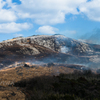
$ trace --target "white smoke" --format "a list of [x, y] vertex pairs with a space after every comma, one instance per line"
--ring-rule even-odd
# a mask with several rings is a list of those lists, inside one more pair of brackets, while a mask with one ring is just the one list
[[62, 46], [61, 49], [61, 53], [67, 53], [69, 50], [69, 48], [65, 46]]

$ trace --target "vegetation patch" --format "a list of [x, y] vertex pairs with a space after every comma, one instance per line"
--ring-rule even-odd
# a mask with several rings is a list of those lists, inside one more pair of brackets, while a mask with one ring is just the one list
[[27, 99], [30, 100], [100, 100], [100, 76], [99, 74], [95, 74], [91, 72], [90, 73], [90, 69], [89, 72], [85, 73], [87, 72], [77, 72], [76, 74], [76, 72], [72, 74], [61, 74], [57, 76], [42, 76], [33, 78], [26, 80], [20, 81], [16, 83], [15, 84], [14, 86], [16, 87], [20, 87], [21, 91], [25, 94]]

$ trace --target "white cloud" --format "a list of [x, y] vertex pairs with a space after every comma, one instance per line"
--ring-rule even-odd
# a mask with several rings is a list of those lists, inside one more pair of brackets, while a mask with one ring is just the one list
[[76, 31], [69, 31], [70, 34], [76, 34]]
[[86, 2], [79, 6], [80, 12], [84, 14], [90, 19], [96, 21], [100, 21], [100, 0], [91, 0], [90, 2]]
[[[82, 13], [86, 15], [88, 18], [96, 21], [100, 21], [100, 0], [93, 0], [89, 2], [86, 1], [88, 0], [20, 0], [21, 2], [21, 4], [19, 5], [14, 4], [16, 3], [12, 3], [12, 0], [5, 0], [7, 1], [0, 0], [0, 21], [16, 21], [16, 20], [21, 18], [22, 19], [30, 18], [34, 20], [35, 23], [42, 25], [49, 25], [53, 24], [64, 23], [65, 21], [65, 15], [68, 14], [72, 14], [74, 15]], [[9, 9], [2, 9], [7, 3], [9, 8], [10, 6], [11, 8]], [[77, 11], [77, 8], [79, 8], [80, 12]]]
[[18, 23], [13, 22], [9, 23], [6, 23], [0, 24], [0, 33], [11, 33], [18, 32], [24, 30], [26, 30], [32, 27], [32, 25], [27, 23]]
[[20, 19], [21, 18], [30, 18], [34, 19], [34, 22], [41, 25], [53, 24], [64, 23], [65, 21], [65, 15], [68, 14], [78, 14], [78, 12], [76, 8], [81, 4], [87, 1], [85, 0], [21, 0], [22, 4], [20, 5], [12, 6], [12, 7], [17, 13]]
[[12, 22], [17, 20], [17, 18], [14, 12], [9, 10], [2, 9], [1, 11], [0, 9], [0, 22]]
[[37, 31], [36, 29], [36, 32], [47, 34], [55, 34], [56, 32], [57, 30], [58, 32], [58, 29], [50, 26], [41, 26], [43, 27], [39, 27]]
[[[25, 22], [27, 23], [27, 18], [32, 19], [32, 22], [40, 25], [44, 25], [44, 28], [47, 25], [51, 25], [61, 23], [65, 23], [65, 16], [68, 14], [72, 14], [75, 16], [71, 18], [74, 20], [77, 17], [74, 17], [78, 14], [85, 14], [89, 19], [97, 21], [100, 21], [100, 0], [92, 0], [89, 2], [86, 1], [88, 0], [20, 0], [21, 2], [21, 4], [19, 5], [12, 3], [12, 0], [0, 0], [0, 27], [3, 27], [0, 31], [0, 33], [6, 33], [19, 31], [24, 30], [23, 25], [24, 24], [18, 23], [20, 24], [16, 24], [17, 20], [19, 23], [21, 19]], [[50, 33], [52, 34], [56, 32], [48, 26], [47, 29], [52, 30]], [[14, 23], [12, 27], [14, 27], [13, 30], [10, 26], [11, 29], [7, 29], [8, 26], [12, 24], [13, 23]], [[3, 8], [6, 4], [7, 7], [9, 7], [9, 9]], [[75, 34], [75, 32], [73, 31], [69, 33]], [[77, 12], [77, 7], [80, 10], [78, 11]], [[6, 31], [6, 29], [8, 30], [10, 31]], [[18, 27], [19, 25], [21, 28]], [[2, 26], [5, 26], [5, 29], [4, 27]], [[28, 26], [30, 26], [29, 24]], [[17, 27], [15, 27], [16, 25]], [[26, 20], [23, 20], [24, 19]], [[41, 30], [41, 27], [40, 28]]]
[[[9, 7], [9, 5], [11, 1], [12, 0], [8, 0], [6, 1], [0, 0], [0, 22], [12, 22], [17, 20], [17, 17], [15, 11], [11, 9], [11, 5]], [[10, 7], [9, 9], [6, 8]], [[9, 1], [9, 2], [8, 3], [8, 1]]]
[[0, 9], [2, 9], [2, 8], [5, 4], [6, 3], [2, 0], [0, 0]]
[[17, 33], [13, 35], [16, 37], [23, 36], [23, 34], [19, 34]]
[[[81, 13], [86, 15], [89, 19], [96, 21], [100, 21], [100, 0], [92, 0], [88, 2], [86, 1], [88, 0], [21, 0], [22, 4], [20, 5], [13, 6], [13, 8], [16, 12], [17, 11], [19, 18], [30, 18], [34, 19], [34, 22], [41, 25], [53, 24], [64, 23], [65, 21], [65, 15], [70, 14], [76, 15], [77, 14], [81, 14]], [[79, 8], [79, 11], [77, 11], [77, 8]]]
[[65, 33], [70, 34], [75, 34], [78, 33], [74, 30], [66, 30]]

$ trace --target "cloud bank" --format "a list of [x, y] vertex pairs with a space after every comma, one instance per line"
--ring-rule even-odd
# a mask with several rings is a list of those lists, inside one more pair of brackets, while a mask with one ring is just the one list
[[37, 31], [36, 29], [36, 32], [47, 34], [55, 34], [56, 32], [57, 30], [58, 32], [58, 29], [50, 26], [41, 26], [43, 27], [39, 27]]
[[[85, 16], [87, 16], [88, 19], [95, 21], [100, 21], [100, 0], [20, 0], [21, 2], [21, 4], [13, 3], [12, 0], [0, 0], [0, 33], [11, 33], [21, 31], [25, 29], [30, 29], [31, 27], [30, 23], [28, 26], [27, 18], [28, 19], [32, 20], [29, 22], [32, 24], [44, 25], [38, 28], [37, 32], [40, 32], [41, 29], [41, 33], [47, 33], [47, 30], [49, 30], [48, 34], [52, 34], [56, 32], [54, 30], [52, 26], [60, 23], [65, 23], [65, 19], [68, 14], [77, 15], [81, 14]], [[18, 23], [19, 20], [24, 20], [24, 22], [22, 23]], [[9, 26], [13, 25], [12, 28]], [[9, 29], [10, 28], [12, 29]], [[43, 30], [44, 29], [46, 30]]]
[[0, 24], [0, 33], [13, 33], [18, 32], [22, 30], [26, 30], [30, 28], [31, 26], [32, 28], [32, 25], [27, 23], [18, 23], [13, 22], [9, 23], [6, 23]]

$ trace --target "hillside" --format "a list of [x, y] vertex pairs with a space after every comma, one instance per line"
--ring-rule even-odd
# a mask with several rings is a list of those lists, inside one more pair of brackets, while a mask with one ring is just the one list
[[85, 43], [66, 37], [62, 35], [56, 35], [48, 36], [44, 35], [40, 35], [38, 36], [34, 36], [23, 38], [25, 37], [12, 38], [14, 39], [7, 40], [0, 43], [0, 100], [53, 100], [89, 100], [90, 97], [91, 99], [92, 100], [99, 100], [99, 94], [100, 96], [99, 90], [100, 68], [99, 70], [100, 60], [100, 45]]
[[[3, 67], [11, 64], [17, 61], [27, 61], [31, 60], [32, 61], [39, 60], [39, 61], [47, 63], [52, 62], [56, 62], [68, 64], [68, 63], [73, 64], [85, 64], [87, 67], [88, 63], [90, 65], [94, 65], [98, 66], [100, 53], [99, 50], [99, 45], [90, 44], [81, 42], [64, 36], [62, 35], [54, 35], [50, 36], [42, 35], [35, 35], [37, 36], [32, 36], [24, 38], [25, 37], [19, 37], [4, 41], [0, 43], [0, 63], [1, 63], [0, 67], [3, 68]], [[95, 60], [97, 59], [98, 61]]]
[[77, 70], [74, 68], [69, 68], [66, 66], [61, 65], [59, 66], [54, 66], [52, 65], [48, 67], [49, 66], [42, 67], [44, 66], [35, 65], [33, 66], [26, 64], [23, 65], [19, 64], [18, 67], [5, 69], [0, 71], [0, 100], [40, 100], [78, 100], [76, 99], [83, 100], [90, 99], [91, 97], [91, 100], [99, 100], [100, 98], [100, 94], [99, 90], [100, 86], [100, 76], [99, 74], [95, 74], [90, 71], [91, 70], [82, 72], [81, 70]]
[[0, 47], [3, 47], [4, 45], [9, 46], [14, 44], [15, 43], [20, 44], [18, 45], [29, 44], [34, 44], [43, 46], [58, 52], [64, 52], [61, 50], [64, 46], [65, 47], [70, 50], [66, 50], [66, 52], [67, 52], [72, 50], [73, 52], [76, 51], [80, 54], [84, 53], [93, 52], [91, 47], [89, 47], [91, 46], [85, 43], [79, 42], [81, 41], [74, 40], [70, 38], [68, 38], [62, 35], [56, 35], [48, 36], [44, 35], [40, 35], [38, 36], [33, 36], [25, 38], [21, 37], [12, 39], [11, 40], [3, 41], [4, 42], [0, 43]]

